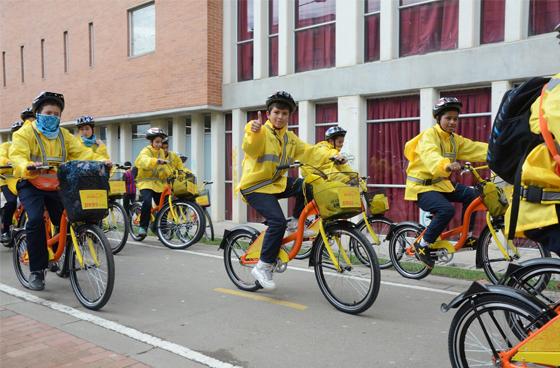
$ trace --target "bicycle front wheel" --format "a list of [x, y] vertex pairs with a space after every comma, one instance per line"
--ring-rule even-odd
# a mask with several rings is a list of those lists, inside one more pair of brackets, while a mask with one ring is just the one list
[[169, 248], [174, 249], [185, 249], [199, 241], [204, 234], [205, 228], [205, 217], [202, 208], [195, 203], [188, 201], [173, 201], [171, 208], [168, 202], [160, 211], [156, 219], [157, 235], [160, 241]]
[[206, 220], [205, 226], [205, 230], [204, 237], [209, 241], [214, 241], [214, 230], [213, 225], [210, 214], [209, 213], [206, 209], [207, 208], [203, 208], [203, 209], [205, 216], [205, 222]]
[[[315, 273], [320, 290], [326, 298], [336, 309], [349, 314], [357, 314], [366, 311], [374, 302], [378, 294], [380, 286], [380, 272], [377, 258], [373, 249], [362, 233], [351, 224], [338, 222], [328, 225], [325, 229], [328, 241], [328, 245], [324, 243], [322, 236], [317, 236], [314, 246], [313, 256]], [[356, 252], [360, 252], [360, 258]]]
[[113, 254], [119, 253], [124, 247], [128, 238], [130, 224], [126, 212], [121, 204], [113, 200], [109, 204], [109, 209], [108, 214], [102, 221], [103, 230], [110, 244]]
[[30, 276], [29, 259], [27, 243], [27, 238], [24, 231], [22, 231], [15, 237], [14, 241], [13, 254], [13, 264], [16, 275], [17, 278], [24, 287], [29, 288], [29, 278]]
[[134, 240], [138, 241], [142, 241], [147, 235], [141, 235], [138, 233], [140, 228], [140, 222], [142, 202], [135, 202], [130, 206], [129, 221], [130, 224], [129, 229], [130, 235]]
[[396, 231], [389, 244], [390, 256], [392, 264], [399, 274], [406, 278], [415, 279], [419, 280], [429, 275], [432, 270], [419, 260], [414, 252], [414, 241], [421, 235], [422, 229], [416, 226], [408, 225]]
[[70, 263], [70, 279], [72, 288], [76, 296], [81, 304], [88, 309], [97, 310], [103, 307], [109, 299], [112, 293], [114, 284], [115, 270], [113, 255], [110, 245], [103, 232], [98, 226], [87, 224], [78, 227], [76, 232], [77, 244], [77, 250], [72, 242], [67, 246], [71, 247], [69, 265]]

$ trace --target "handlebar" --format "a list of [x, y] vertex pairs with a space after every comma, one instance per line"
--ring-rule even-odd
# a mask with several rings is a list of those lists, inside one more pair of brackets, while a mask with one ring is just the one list
[[131, 166], [127, 166], [118, 164], [114, 164], [112, 165], [118, 169], [120, 169], [127, 170], [131, 168]]
[[213, 181], [203, 181], [202, 184], [205, 185], [209, 185], [213, 184]]
[[299, 161], [295, 160], [292, 164], [280, 165], [277, 166], [277, 170], [283, 170], [293, 168], [298, 168], [304, 165]]
[[50, 170], [54, 168], [54, 166], [48, 165], [42, 165], [38, 166], [30, 165], [25, 168], [29, 171], [40, 170]]
[[8, 169], [13, 168], [12, 165], [2, 165], [4, 166], [0, 166], [0, 169]]

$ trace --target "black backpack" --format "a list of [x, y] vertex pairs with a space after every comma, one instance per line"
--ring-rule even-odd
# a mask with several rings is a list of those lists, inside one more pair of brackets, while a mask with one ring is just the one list
[[529, 121], [531, 113], [531, 105], [540, 95], [543, 87], [551, 78], [533, 77], [517, 87], [507, 91], [503, 97], [490, 133], [487, 158], [490, 169], [507, 182], [514, 185], [509, 233], [507, 238], [512, 239], [515, 233], [519, 209], [521, 178], [521, 168], [528, 154], [538, 145], [544, 141], [541, 135], [532, 133], [530, 129]]

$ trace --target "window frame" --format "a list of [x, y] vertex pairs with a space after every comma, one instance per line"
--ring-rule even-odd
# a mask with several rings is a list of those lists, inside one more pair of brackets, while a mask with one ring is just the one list
[[[157, 46], [157, 38], [156, 34], [157, 28], [157, 21], [156, 16], [155, 1], [153, 0], [134, 7], [127, 10], [128, 20], [128, 58], [135, 58], [150, 54], [155, 53]], [[154, 6], [154, 45], [153, 50], [148, 51], [141, 53], [133, 54], [133, 26], [134, 28], [133, 19], [133, 13], [141, 9], [149, 7], [150, 6]]]

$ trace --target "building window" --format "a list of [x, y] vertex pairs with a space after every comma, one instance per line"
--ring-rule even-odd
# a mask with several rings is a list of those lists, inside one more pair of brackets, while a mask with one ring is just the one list
[[296, 0], [295, 9], [295, 42], [296, 46], [295, 55], [296, 72], [300, 72], [317, 69], [332, 67], [335, 65], [336, 44], [336, 0], [324, 0], [320, 1], [308, 0]]
[[129, 56], [136, 56], [155, 51], [156, 35], [155, 37], [156, 31], [155, 23], [156, 19], [155, 14], [155, 4], [152, 2], [130, 10], [129, 11]]
[[68, 39], [68, 31], [64, 31], [63, 34], [63, 38], [64, 66], [64, 72], [66, 73], [68, 72], [69, 64], [69, 53], [68, 46], [69, 48]]
[[191, 116], [187, 116], [186, 118], [185, 127], [186, 140], [185, 141], [185, 154], [187, 157], [191, 157], [192, 147], [192, 136], [191, 132], [192, 122]]
[[390, 202], [390, 210], [386, 215], [394, 221], [416, 220], [419, 213], [415, 202], [404, 201], [404, 196], [406, 177], [405, 171], [408, 163], [403, 154], [405, 143], [419, 134], [420, 116], [419, 106], [420, 100], [418, 95], [369, 99], [367, 103], [367, 140], [368, 182], [369, 187], [381, 188], [385, 190]]
[[20, 46], [20, 58], [21, 76], [21, 83], [24, 83], [25, 79], [24, 66], [24, 45]]
[[425, 0], [401, 0], [400, 13], [400, 40], [399, 44], [400, 56], [405, 56], [429, 53], [434, 51], [454, 49], [457, 48], [458, 38], [458, 14], [459, 0], [438, 0], [425, 2]]
[[41, 76], [44, 80], [45, 76], [45, 40], [43, 39], [41, 39], [41, 51], [40, 49], [41, 55]]
[[149, 144], [149, 142], [146, 137], [147, 130], [151, 127], [150, 123], [144, 122], [140, 123], [132, 124], [132, 157], [137, 157], [141, 150]]
[[481, 9], [481, 19], [480, 42], [482, 44], [500, 42], [504, 40], [505, 10], [505, 0], [482, 0]]
[[3, 83], [3, 87], [6, 87], [6, 53], [4, 50], [2, 53], [2, 67]]
[[232, 199], [233, 195], [232, 164], [232, 114], [228, 112], [225, 116], [225, 182], [225, 220], [232, 220]]
[[253, 80], [253, 41], [254, 19], [254, 15], [253, 0], [238, 0], [238, 7], [237, 11], [238, 15], [237, 50], [238, 74], [238, 81]]
[[317, 104], [315, 107], [315, 142], [319, 142], [325, 140], [325, 133], [330, 127], [338, 125], [338, 106], [337, 102], [333, 102], [335, 103]]
[[365, 62], [379, 60], [380, 54], [380, 0], [366, 0], [365, 5]]
[[269, 0], [269, 76], [278, 76], [278, 28], [279, 22], [278, 18], [279, 8], [279, 0]]
[[91, 21], [88, 25], [89, 45], [89, 66], [93, 68], [94, 62], [94, 31], [93, 24]]
[[551, 32], [558, 23], [560, 23], [560, 1], [556, 0], [530, 0], [529, 21], [529, 36]]

